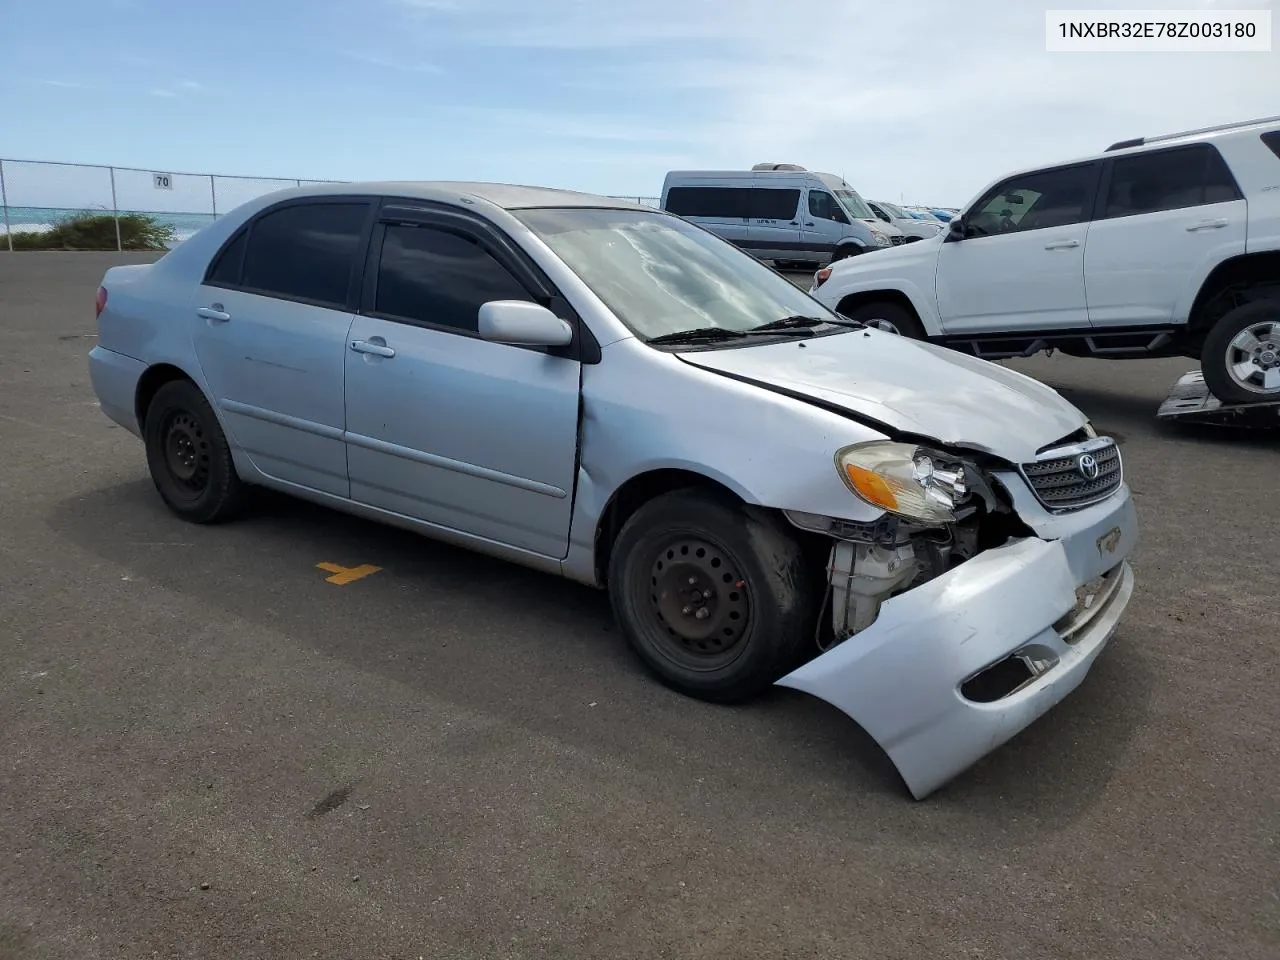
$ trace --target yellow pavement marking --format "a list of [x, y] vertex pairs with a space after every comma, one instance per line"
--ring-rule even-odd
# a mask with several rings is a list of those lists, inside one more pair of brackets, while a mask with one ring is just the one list
[[334, 563], [326, 562], [316, 564], [317, 568], [328, 572], [334, 575], [326, 578], [327, 582], [339, 585], [346, 585], [380, 571], [381, 567], [368, 564], [364, 564], [354, 567], [344, 567]]

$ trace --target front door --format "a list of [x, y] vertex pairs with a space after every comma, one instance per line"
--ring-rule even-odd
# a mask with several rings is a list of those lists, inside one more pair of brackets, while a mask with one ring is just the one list
[[810, 188], [807, 192], [805, 214], [803, 221], [802, 243], [807, 256], [825, 262], [830, 259], [841, 240], [850, 235], [849, 218], [831, 193], [825, 190]]
[[344, 497], [349, 493], [344, 441], [344, 371], [350, 327], [371, 204], [369, 200], [325, 198], [272, 207], [250, 222], [222, 251], [191, 299], [194, 350], [215, 405], [231, 436], [260, 471], [277, 480]]
[[965, 239], [946, 241], [940, 246], [936, 278], [936, 294], [944, 332], [1023, 331], [1089, 328], [1084, 275], [1085, 244], [1100, 166], [1094, 162], [1018, 175], [993, 188], [965, 214]]
[[363, 309], [352, 325], [346, 352], [346, 435], [352, 500], [554, 559], [566, 556], [575, 477], [580, 377], [580, 363], [547, 350], [487, 342], [477, 335], [478, 311], [483, 302], [534, 298], [512, 268], [511, 254], [486, 241], [486, 235], [424, 217], [421, 223], [385, 223], [375, 229]]

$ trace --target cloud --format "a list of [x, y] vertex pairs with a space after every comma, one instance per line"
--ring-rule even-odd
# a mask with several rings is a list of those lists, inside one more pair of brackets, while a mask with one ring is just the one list
[[77, 82], [52, 79], [39, 80], [39, 84], [64, 89], [91, 89], [88, 85]]
[[151, 95], [164, 98], [174, 98], [178, 96], [177, 92], [167, 89], [158, 88], [151, 90]]
[[177, 86], [183, 89], [193, 92], [201, 92], [205, 89], [204, 85], [196, 81], [187, 79], [183, 79], [178, 82]]

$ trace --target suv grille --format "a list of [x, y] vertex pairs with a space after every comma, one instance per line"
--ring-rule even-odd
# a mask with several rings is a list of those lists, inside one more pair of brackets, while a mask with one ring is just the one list
[[[1100, 437], [1080, 443], [1045, 449], [1035, 462], [1021, 464], [1021, 472], [1042, 504], [1051, 510], [1073, 510], [1098, 502], [1113, 494], [1121, 484], [1123, 471], [1119, 449], [1112, 438]], [[1095, 476], [1091, 464], [1097, 471]]]

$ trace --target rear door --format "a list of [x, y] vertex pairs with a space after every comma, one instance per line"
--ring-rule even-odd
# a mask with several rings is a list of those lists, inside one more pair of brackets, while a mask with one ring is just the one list
[[762, 259], [802, 259], [800, 207], [803, 192], [798, 186], [786, 185], [773, 186], [758, 180], [750, 192], [748, 247], [753, 254]]
[[532, 348], [485, 341], [477, 333], [479, 307], [491, 300], [541, 300], [577, 327], [577, 319], [560, 297], [546, 297], [549, 284], [505, 236], [468, 216], [390, 207], [374, 231], [361, 310], [351, 329], [346, 357], [346, 422], [352, 500], [557, 560], [566, 556], [576, 467], [580, 372], [575, 348]]
[[1097, 328], [1186, 322], [1187, 316], [1175, 316], [1181, 302], [1188, 309], [1192, 298], [1185, 292], [1197, 289], [1214, 266], [1246, 251], [1247, 204], [1225, 161], [1212, 144], [1197, 144], [1116, 157], [1106, 163], [1098, 211], [1088, 233], [1085, 255], [1085, 275], [1090, 322]]
[[213, 401], [234, 440], [264, 474], [284, 482], [344, 497], [349, 494], [344, 441], [344, 371], [347, 336], [353, 317], [373, 208], [372, 199], [326, 197], [288, 202], [268, 209], [253, 219], [226, 243], [192, 298], [194, 349]]

